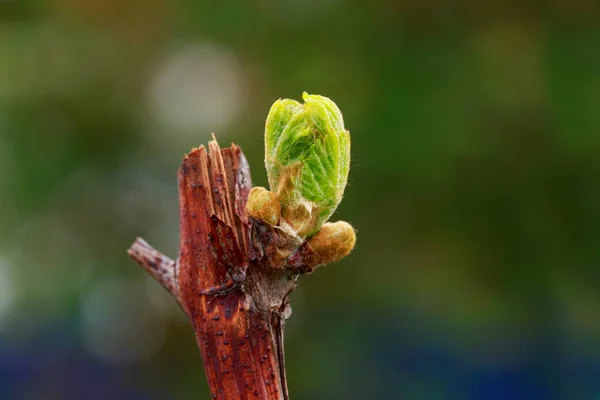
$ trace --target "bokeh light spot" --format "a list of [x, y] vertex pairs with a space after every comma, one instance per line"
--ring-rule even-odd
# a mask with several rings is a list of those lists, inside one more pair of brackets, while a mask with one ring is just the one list
[[241, 69], [235, 56], [225, 48], [205, 43], [198, 43], [176, 51], [171, 57], [166, 59], [151, 83], [149, 98], [151, 117], [159, 122], [165, 129], [160, 131], [164, 133], [189, 134], [196, 135], [200, 132], [206, 132], [207, 136], [230, 123], [238, 115], [241, 106], [242, 78]]
[[164, 344], [166, 327], [161, 314], [147, 304], [149, 303], [143, 279], [135, 281], [115, 278], [101, 282], [93, 288], [82, 301], [82, 333], [84, 345], [92, 355], [109, 364], [128, 365], [146, 360], [153, 356]]
[[11, 310], [13, 306], [16, 293], [16, 283], [13, 277], [12, 266], [9, 261], [0, 256], [0, 329], [2, 329], [7, 316]]

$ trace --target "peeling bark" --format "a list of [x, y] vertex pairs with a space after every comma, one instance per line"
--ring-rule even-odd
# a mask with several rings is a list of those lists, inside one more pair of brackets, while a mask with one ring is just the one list
[[246, 216], [245, 205], [252, 185], [248, 164], [240, 148], [235, 145], [221, 151], [216, 141], [211, 141], [207, 150], [203, 145], [186, 155], [179, 170], [180, 230], [180, 253], [177, 263], [157, 251], [139, 238], [128, 251], [135, 260], [175, 297], [192, 323], [202, 358], [212, 397], [216, 399], [251, 399], [288, 400], [288, 394], [285, 373], [283, 338], [285, 319], [291, 312], [287, 297], [295, 289], [297, 275], [303, 271], [299, 254], [293, 266], [277, 256], [278, 250], [284, 247], [287, 239], [281, 236], [273, 226]]

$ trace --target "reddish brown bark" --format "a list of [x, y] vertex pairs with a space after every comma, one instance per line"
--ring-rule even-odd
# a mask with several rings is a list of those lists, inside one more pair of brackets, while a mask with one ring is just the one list
[[301, 257], [297, 254], [293, 267], [277, 258], [277, 248], [282, 248], [282, 239], [269, 224], [247, 217], [245, 207], [251, 184], [250, 170], [240, 147], [236, 146], [221, 150], [214, 140], [207, 149], [203, 146], [194, 150], [185, 157], [179, 171], [180, 229], [180, 252], [178, 261], [174, 262], [152, 248], [139, 238], [129, 250], [130, 255], [167, 289], [174, 295], [192, 323], [202, 358], [212, 397], [216, 399], [288, 399], [284, 360], [283, 341], [284, 319], [290, 312], [288, 296], [295, 287], [296, 276], [303, 271]]

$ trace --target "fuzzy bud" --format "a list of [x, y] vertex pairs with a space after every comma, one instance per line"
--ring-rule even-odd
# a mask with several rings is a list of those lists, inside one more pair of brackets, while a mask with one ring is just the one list
[[265, 161], [270, 187], [276, 194], [281, 204], [282, 228], [302, 239], [316, 234], [334, 212], [342, 198], [348, 178], [350, 154], [350, 134], [345, 128], [341, 112], [334, 102], [325, 96], [303, 94], [304, 104], [290, 99], [281, 99], [274, 103], [267, 118], [265, 130]]
[[247, 213], [251, 216], [257, 219], [263, 220], [272, 225], [278, 225], [281, 213], [281, 208], [280, 203], [276, 195], [263, 187], [253, 187], [249, 193], [246, 208]]
[[319, 257], [322, 264], [329, 264], [340, 260], [351, 252], [355, 245], [356, 239], [356, 235], [352, 226], [348, 223], [344, 221], [339, 221], [334, 223], [325, 223], [319, 232], [308, 241], [308, 244], [314, 253]]

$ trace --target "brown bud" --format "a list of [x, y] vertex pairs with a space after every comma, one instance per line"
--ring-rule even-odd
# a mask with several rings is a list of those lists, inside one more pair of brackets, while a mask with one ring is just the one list
[[316, 255], [320, 257], [322, 264], [327, 264], [338, 261], [350, 253], [355, 246], [356, 238], [355, 232], [353, 228], [349, 223], [343, 221], [339, 221], [334, 223], [325, 223], [316, 235], [309, 239], [308, 244]]
[[257, 219], [263, 220], [272, 225], [278, 225], [281, 213], [281, 208], [280, 203], [275, 193], [269, 191], [263, 187], [253, 187], [249, 194], [246, 206], [246, 210], [249, 215]]

